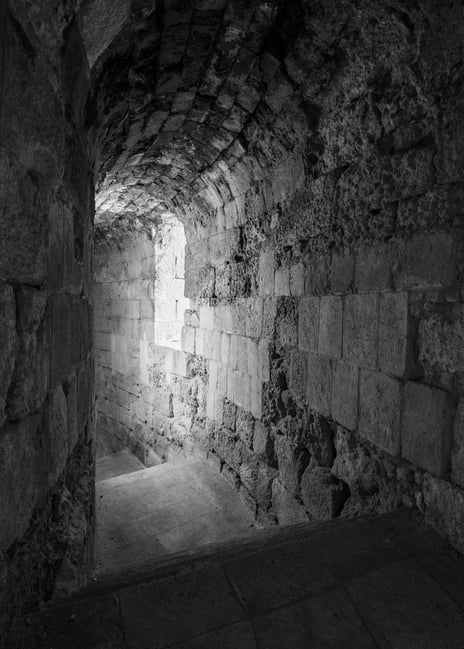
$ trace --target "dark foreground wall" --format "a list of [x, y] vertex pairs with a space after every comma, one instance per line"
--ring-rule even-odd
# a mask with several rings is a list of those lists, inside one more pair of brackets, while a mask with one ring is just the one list
[[[182, 78], [160, 89], [164, 109], [139, 136], [138, 151], [150, 148], [159, 129], [164, 184], [171, 187], [178, 216], [187, 227], [186, 294], [193, 302], [186, 316], [182, 351], [148, 345], [146, 387], [139, 394], [132, 427], [162, 455], [174, 443], [203, 453], [230, 479], [262, 521], [297, 522], [417, 505], [434, 525], [462, 550], [464, 546], [463, 355], [463, 231], [462, 208], [464, 174], [462, 5], [458, 2], [421, 2], [405, 8], [397, 2], [366, 2], [288, 3], [262, 43], [253, 30], [253, 53], [243, 44], [237, 59], [244, 65], [226, 68], [223, 87], [212, 72], [205, 83], [212, 95], [207, 102], [192, 89], [193, 107], [181, 108]], [[194, 138], [198, 150], [212, 157], [198, 181], [181, 184], [196, 160], [185, 160], [185, 170], [173, 144], [169, 163], [167, 139], [176, 137], [177, 130]], [[180, 126], [168, 133], [173, 118]]]
[[93, 447], [90, 272], [93, 189], [83, 144], [79, 98], [86, 90], [87, 64], [71, 21], [72, 10], [66, 15], [54, 11], [49, 2], [28, 7], [28, 3], [1, 4], [0, 173], [0, 638], [14, 615], [32, 608], [55, 592], [82, 582], [92, 556], [94, 479], [93, 474]]

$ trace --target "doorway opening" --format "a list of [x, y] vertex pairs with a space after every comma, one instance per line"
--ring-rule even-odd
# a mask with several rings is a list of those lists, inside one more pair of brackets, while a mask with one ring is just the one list
[[196, 353], [196, 327], [200, 321], [195, 306], [184, 294], [186, 246], [184, 226], [173, 214], [169, 214], [150, 231], [138, 230], [120, 244], [104, 239], [97, 248], [95, 262], [95, 314], [97, 421], [97, 534], [96, 543], [97, 575], [114, 574], [143, 562], [155, 561], [171, 553], [188, 551], [205, 545], [247, 535], [254, 529], [254, 518], [234, 489], [211, 463], [192, 446], [192, 430], [206, 430], [207, 380], [205, 376], [205, 362]]

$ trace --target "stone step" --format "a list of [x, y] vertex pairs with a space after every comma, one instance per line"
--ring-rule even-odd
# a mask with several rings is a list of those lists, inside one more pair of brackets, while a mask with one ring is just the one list
[[127, 474], [115, 476], [96, 483], [97, 522], [96, 535], [96, 575], [118, 572], [122, 567], [130, 568], [142, 562], [155, 560], [170, 554], [191, 549], [221, 540], [228, 540], [246, 536], [256, 525], [253, 515], [240, 499], [238, 493], [223, 476], [203, 460], [193, 459], [176, 464], [166, 463]]

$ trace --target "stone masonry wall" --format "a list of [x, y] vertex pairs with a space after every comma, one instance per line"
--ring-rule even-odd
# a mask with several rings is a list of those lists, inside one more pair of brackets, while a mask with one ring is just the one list
[[[413, 3], [334, 0], [309, 2], [252, 2], [247, 12], [236, 2], [208, 4], [208, 8], [163, 6], [151, 36], [136, 53], [128, 49], [128, 31], [99, 69], [101, 84], [94, 98], [95, 128], [100, 127], [102, 220], [110, 230], [118, 225], [117, 213], [127, 206], [127, 223], [149, 224], [168, 208], [184, 223], [187, 241], [185, 291], [192, 304], [186, 315], [181, 352], [149, 345], [152, 367], [140, 423], [147, 443], [166, 456], [173, 443], [206, 456], [234, 483], [262, 522], [291, 522], [417, 505], [454, 544], [464, 549], [463, 442], [462, 426], [463, 236], [463, 5], [456, 0], [425, 0]], [[143, 20], [132, 22], [132, 36], [147, 29]], [[154, 82], [151, 65], [160, 73]]]
[[[91, 328], [91, 231], [93, 208], [93, 188], [86, 158], [79, 97], [87, 91], [88, 71], [77, 31], [73, 25], [71, 6], [68, 14], [51, 16], [48, 6], [38, 18], [39, 2], [33, 8], [22, 2], [1, 4], [0, 85], [0, 288], [0, 643], [3, 647], [10, 622], [23, 611], [32, 609], [50, 596], [84, 583], [93, 552], [93, 511], [94, 505]], [[39, 29], [50, 30], [50, 39], [36, 37]]]
[[95, 347], [97, 414], [97, 455], [104, 455], [128, 447], [144, 461], [144, 452], [138, 432], [146, 417], [141, 415], [141, 404], [149, 384], [149, 348], [154, 342], [154, 243], [144, 235], [136, 236], [122, 248], [103, 243], [98, 246], [95, 262], [96, 269], [94, 290], [95, 312]]
[[[273, 89], [241, 132], [242, 151], [234, 150], [226, 163], [207, 174], [212, 186], [199, 191], [191, 208], [179, 203], [187, 230], [186, 293], [197, 307], [182, 336], [188, 362], [208, 372], [206, 420], [194, 419], [190, 436], [233, 482], [262, 519], [291, 522], [415, 505], [455, 544], [463, 549], [462, 415], [463, 371], [462, 357], [464, 236], [462, 226], [462, 121], [459, 115], [463, 84], [459, 63], [463, 48], [453, 49], [443, 31], [443, 15], [437, 6], [420, 29], [417, 13], [405, 29], [389, 15], [390, 33], [367, 11], [362, 17], [346, 16], [349, 25], [332, 42], [354, 57], [346, 59], [340, 52], [325, 90], [313, 90], [311, 75], [301, 83], [309, 102], [298, 105], [287, 75], [298, 85], [290, 53], [284, 61], [267, 53], [264, 58]], [[404, 29], [421, 34], [421, 59], [413, 59], [413, 39], [395, 40]], [[255, 157], [268, 147], [267, 173], [257, 171]], [[303, 114], [307, 130], [294, 135]], [[333, 20], [329, 6], [320, 20]], [[371, 37], [384, 45], [373, 49]], [[462, 10], [453, 4], [456, 20]], [[301, 35], [293, 52], [305, 42]]]

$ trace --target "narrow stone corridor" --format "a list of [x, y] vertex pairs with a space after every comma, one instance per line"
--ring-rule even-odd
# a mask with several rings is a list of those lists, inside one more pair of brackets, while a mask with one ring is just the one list
[[[165, 463], [146, 468], [132, 455], [125, 451], [99, 459], [97, 463], [96, 510], [96, 579], [109, 574], [113, 576], [143, 564], [147, 564], [170, 554], [194, 549], [208, 544], [221, 542], [248, 536], [255, 528], [255, 521], [249, 510], [239, 499], [237, 492], [216, 472], [204, 461], [196, 459], [186, 460], [178, 459], [176, 463]], [[99, 465], [104, 476], [109, 473], [112, 465], [119, 474], [99, 480]]]
[[0, 0], [0, 649], [148, 649], [173, 647], [315, 649], [464, 649], [462, 558], [464, 549], [464, 0]]

